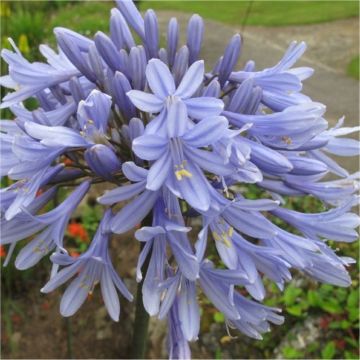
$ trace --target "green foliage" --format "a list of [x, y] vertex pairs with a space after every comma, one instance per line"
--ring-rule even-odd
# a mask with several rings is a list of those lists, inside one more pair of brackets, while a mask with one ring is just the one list
[[109, 32], [109, 27], [110, 9], [114, 6], [114, 2], [110, 1], [89, 1], [85, 2], [81, 1], [73, 5], [69, 5], [62, 8], [51, 19], [48, 26], [49, 30], [47, 35], [50, 40], [52, 36], [51, 29], [57, 26], [67, 27], [84, 35], [88, 36], [93, 35], [98, 31]]
[[[318, 318], [323, 338], [301, 350], [286, 345], [282, 350], [282, 356], [288, 359], [313, 357], [326, 359], [339, 358], [351, 359], [358, 358], [358, 350], [359, 304], [358, 281], [354, 281], [351, 287], [346, 289], [327, 285], [316, 284], [307, 280], [299, 282], [295, 272], [293, 282], [287, 285], [283, 293], [275, 285], [264, 279], [267, 291], [266, 305], [284, 308], [286, 323], [281, 327], [273, 327], [273, 331], [265, 336], [262, 342], [253, 341], [246, 345], [251, 353], [258, 357], [273, 358], [274, 351], [293, 326], [299, 325], [309, 317]], [[22, 43], [23, 49], [29, 48], [27, 58], [33, 62], [38, 56], [37, 45], [42, 42], [53, 42], [52, 28], [56, 26], [68, 27], [85, 35], [92, 35], [99, 30], [108, 32], [108, 19], [113, 2], [97, 1], [76, 2], [58, 0], [56, 1], [23, 1], [1, 2], [1, 20], [2, 48], [9, 46], [3, 39], [11, 35], [17, 44]], [[265, 2], [253, 1], [246, 24], [272, 26], [304, 24], [333, 20], [358, 15], [359, 4], [355, 1], [335, 1]], [[175, 10], [198, 13], [204, 17], [240, 26], [249, 7], [249, 1], [223, 1], [221, 5], [216, 1], [145, 1], [140, 3], [141, 9], [153, 8], [157, 10]], [[19, 294], [36, 281], [38, 286], [47, 280], [49, 263], [43, 260], [35, 270], [16, 271], [12, 262], [3, 270], [1, 275], [5, 296], [2, 302], [6, 333], [12, 334], [11, 314], [22, 312], [13, 307], [10, 297], [11, 293]], [[85, 205], [77, 221], [85, 228], [91, 240], [94, 235], [102, 214], [101, 206]], [[309, 213], [325, 211], [323, 204], [312, 197], [296, 198], [285, 198], [287, 208]], [[202, 327], [208, 332], [211, 323], [224, 324], [225, 320], [222, 314], [214, 310], [209, 301], [201, 298]], [[266, 193], [256, 186], [250, 185], [243, 188], [243, 195], [249, 199], [265, 198]], [[358, 253], [358, 244], [336, 245], [342, 255], [355, 257]], [[88, 244], [77, 237], [72, 238], [67, 234], [67, 240], [79, 254], [87, 249]], [[355, 57], [348, 66], [348, 74], [359, 79], [359, 57]], [[222, 346], [221, 342], [213, 355], [217, 359], [222, 359]], [[287, 224], [278, 219], [271, 218], [277, 225], [290, 230]], [[36, 102], [30, 100], [27, 106], [30, 110], [36, 107]], [[26, 242], [21, 242], [13, 255], [13, 260], [21, 248]], [[352, 278], [356, 278], [356, 269], [353, 269]], [[2, 180], [2, 186], [6, 186], [6, 180]], [[209, 258], [217, 258], [210, 253]], [[2, 73], [6, 72], [2, 64]], [[344, 342], [339, 344], [338, 339]]]
[[359, 56], [357, 56], [352, 59], [347, 68], [347, 74], [352, 77], [358, 80], [359, 80], [359, 73], [360, 67], [359, 60]]
[[296, 359], [303, 358], [304, 355], [303, 352], [300, 351], [293, 348], [289, 346], [283, 349], [283, 354], [285, 359]]
[[224, 323], [225, 319], [223, 314], [220, 312], [216, 312], [214, 315], [214, 321], [217, 323]]
[[[173, 10], [197, 13], [206, 18], [240, 26], [245, 18], [248, 11], [247, 25], [280, 26], [318, 23], [356, 16], [358, 15], [359, 5], [357, 1], [252, 1], [223, 1], [145, 1], [140, 3], [140, 8], [143, 10], [150, 8], [157, 10]], [[221, 11], [218, 10], [221, 6]]]
[[321, 352], [322, 359], [330, 359], [334, 358], [336, 351], [336, 347], [334, 341], [329, 341], [326, 345]]
[[28, 37], [29, 46], [37, 48], [43, 39], [45, 31], [44, 28], [44, 16], [46, 15], [40, 12], [32, 13], [28, 11], [20, 9], [22, 10], [17, 11], [15, 16], [9, 16], [7, 27], [8, 25], [7, 31], [8, 33], [18, 45], [21, 35]]

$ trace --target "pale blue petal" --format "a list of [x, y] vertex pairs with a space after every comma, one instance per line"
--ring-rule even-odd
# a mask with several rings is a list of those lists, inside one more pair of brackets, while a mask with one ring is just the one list
[[181, 277], [178, 275], [181, 273], [177, 273], [174, 277], [170, 279], [169, 278], [165, 281], [171, 284], [167, 284], [166, 292], [159, 311], [158, 317], [160, 320], [165, 318], [174, 302], [177, 294]]
[[168, 139], [154, 134], [155, 135], [146, 135], [140, 136], [134, 139], [132, 144], [132, 148], [135, 154], [140, 158], [146, 160], [157, 160], [167, 152]]
[[48, 293], [54, 290], [63, 284], [67, 281], [78, 272], [78, 271], [83, 264], [81, 261], [78, 261], [73, 264], [63, 269], [54, 276], [48, 282], [41, 290], [42, 293]]
[[125, 18], [126, 20], [142, 39], [143, 40], [145, 40], [144, 25], [144, 21], [139, 11], [136, 7], [133, 1], [123, 0], [116, 0], [117, 5], [121, 13]]
[[187, 163], [187, 168], [189, 172], [192, 176], [183, 178], [180, 180], [176, 180], [174, 174], [173, 176], [174, 182], [173, 180], [174, 185], [179, 191], [181, 195], [189, 204], [191, 206], [198, 210], [203, 211], [208, 211], [210, 204], [210, 197], [208, 189], [208, 184], [206, 179], [198, 167], [190, 162]]
[[122, 170], [125, 176], [130, 180], [136, 182], [142, 181], [146, 179], [148, 171], [147, 170], [143, 168], [138, 166], [133, 162], [128, 161], [128, 162], [123, 163], [122, 168]]
[[102, 271], [101, 280], [100, 282], [102, 295], [106, 308], [111, 318], [115, 321], [119, 321], [120, 311], [120, 304], [117, 292], [111, 277], [110, 272], [105, 266]]
[[165, 231], [163, 227], [159, 226], [145, 226], [135, 232], [135, 238], [140, 241], [145, 242], [146, 242], [152, 239], [157, 235], [161, 234], [165, 234]]
[[133, 104], [139, 109], [146, 112], [152, 113], [156, 113], [160, 111], [163, 107], [164, 103], [163, 100], [159, 99], [159, 98], [152, 94], [137, 90], [131, 90], [125, 94], [127, 94]]
[[178, 98], [174, 97], [169, 99], [167, 106], [167, 126], [168, 134], [169, 138], [182, 136], [185, 132], [188, 126], [188, 120], [186, 107], [184, 103]]
[[202, 119], [211, 116], [219, 115], [222, 111], [224, 107], [224, 104], [222, 100], [211, 97], [199, 97], [195, 98], [189, 98], [184, 101], [186, 105], [189, 116], [195, 119]]
[[228, 164], [224, 164], [224, 159], [216, 153], [204, 150], [194, 148], [186, 147], [185, 152], [186, 156], [203, 169], [215, 174], [224, 176], [232, 174], [235, 170], [235, 168]]
[[146, 189], [154, 191], [158, 190], [163, 184], [166, 180], [171, 170], [172, 163], [172, 159], [170, 155], [169, 151], [167, 151], [153, 164], [152, 164], [150, 169], [148, 173], [147, 180]]
[[173, 77], [169, 69], [161, 60], [157, 59], [151, 59], [148, 64], [146, 68], [146, 77], [150, 87], [153, 92], [159, 99], [163, 99], [170, 95], [174, 93], [175, 89], [175, 85]]
[[158, 196], [158, 192], [145, 191], [134, 200], [125, 206], [116, 214], [112, 220], [111, 224], [111, 228], [113, 232], [118, 233], [123, 233], [131, 229], [136, 225], [140, 223], [143, 218], [150, 212]]
[[187, 99], [191, 97], [201, 85], [203, 81], [204, 77], [204, 61], [200, 60], [193, 63], [189, 68], [183, 77], [181, 81], [174, 94], [175, 95], [183, 99]]
[[179, 236], [176, 236], [173, 232], [169, 232], [168, 237], [172, 251], [174, 255], [182, 274], [188, 279], [194, 281], [198, 278], [199, 274], [199, 264], [196, 256], [191, 253], [187, 251], [185, 241], [189, 241], [187, 239]]
[[195, 283], [191, 282], [184, 280], [186, 281], [182, 281], [181, 288], [179, 296], [179, 316], [181, 323], [181, 328], [185, 337], [188, 341], [192, 341], [197, 340], [200, 326], [200, 312], [196, 297], [196, 292]]
[[118, 202], [129, 199], [133, 197], [138, 194], [145, 189], [145, 182], [143, 181], [138, 183], [128, 185], [124, 185], [115, 189], [106, 191], [103, 195], [97, 198], [97, 200], [100, 204], [107, 205], [111, 205]]
[[28, 134], [33, 137], [37, 139], [43, 140], [42, 142], [49, 146], [63, 146], [80, 147], [84, 147], [88, 146], [87, 141], [77, 132], [71, 129], [66, 127], [56, 126], [51, 127], [45, 126], [31, 122], [25, 122], [25, 128]]
[[75, 278], [63, 294], [60, 305], [60, 312], [62, 316], [67, 317], [74, 315], [75, 313], [81, 306], [84, 303], [88, 296], [89, 289], [85, 286], [83, 286], [84, 276], [85, 275]]
[[222, 116], [212, 116], [202, 120], [186, 133], [183, 137], [187, 144], [194, 147], [202, 147], [214, 144], [217, 141], [223, 136], [228, 128], [228, 122], [226, 118]]

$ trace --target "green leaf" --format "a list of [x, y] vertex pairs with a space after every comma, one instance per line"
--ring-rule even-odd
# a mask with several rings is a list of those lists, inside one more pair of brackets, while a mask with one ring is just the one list
[[284, 358], [289, 359], [296, 359], [304, 357], [302, 352], [298, 350], [288, 346], [289, 347], [284, 347], [282, 351]]
[[348, 310], [348, 317], [351, 322], [355, 322], [358, 323], [359, 315], [359, 309], [357, 308], [352, 308]]
[[355, 348], [359, 347], [358, 346], [358, 342], [352, 338], [347, 336], [346, 338], [345, 336], [345, 341], [349, 344]]
[[339, 303], [334, 299], [330, 299], [332, 298], [328, 299], [327, 298], [326, 303], [324, 300], [321, 304], [321, 308], [326, 311], [332, 314], [338, 314], [343, 312], [343, 309]]
[[348, 351], [345, 351], [345, 359], [356, 359], [357, 357], [357, 355], [352, 352]]
[[302, 293], [302, 289], [298, 288], [293, 287], [295, 286], [290, 286], [288, 287], [287, 287], [284, 293], [284, 301], [286, 305], [292, 305], [296, 300], [298, 296]]
[[217, 360], [221, 360], [222, 358], [222, 352], [220, 348], [217, 348], [215, 352], [215, 359]]
[[319, 294], [315, 291], [311, 290], [309, 290], [307, 294], [307, 299], [309, 303], [310, 306], [315, 307], [319, 306], [320, 300], [321, 302]]
[[217, 323], [224, 323], [224, 315], [220, 312], [216, 312], [213, 317], [214, 317], [214, 321]]
[[330, 321], [329, 327], [332, 329], [340, 329], [341, 327], [341, 322], [339, 321], [332, 321], [331, 323]]
[[359, 300], [359, 295], [358, 291], [354, 290], [352, 290], [349, 295], [347, 299], [347, 307], [348, 309], [353, 308], [358, 308]]
[[299, 316], [298, 317], [302, 315], [302, 310], [303, 310], [301, 305], [292, 305], [294, 306], [290, 306], [286, 308], [286, 311], [290, 314], [295, 316]]
[[340, 326], [342, 329], [346, 329], [350, 328], [352, 324], [347, 320], [343, 320], [340, 322]]
[[331, 341], [327, 343], [325, 347], [321, 352], [322, 359], [332, 359], [334, 356], [336, 352], [336, 347], [334, 342], [332, 341]]

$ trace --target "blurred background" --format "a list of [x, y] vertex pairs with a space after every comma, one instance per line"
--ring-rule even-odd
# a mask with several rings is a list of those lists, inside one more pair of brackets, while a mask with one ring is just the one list
[[[305, 40], [308, 44], [308, 50], [300, 64], [313, 67], [316, 74], [306, 83], [304, 92], [327, 106], [326, 118], [332, 126], [340, 116], [346, 115], [346, 126], [357, 126], [359, 117], [359, 1], [139, 1], [138, 5], [141, 11], [152, 8], [158, 13], [161, 31], [161, 41], [165, 42], [166, 23], [171, 16], [178, 16], [183, 37], [186, 32], [186, 23], [191, 13], [197, 13], [204, 17], [206, 25], [202, 56], [211, 67], [223, 51], [228, 40], [236, 32], [242, 33], [243, 43], [241, 65], [250, 59], [255, 60], [258, 69], [272, 66], [278, 61], [291, 40]], [[199, 294], [202, 312], [200, 339], [192, 347], [194, 358], [283, 358], [359, 359], [358, 264], [349, 269], [353, 280], [352, 286], [345, 289], [316, 283], [295, 272], [294, 278], [283, 293], [279, 292], [272, 283], [268, 283], [265, 304], [282, 308], [286, 319], [285, 324], [275, 328], [260, 341], [252, 340], [238, 333], [228, 334], [222, 316]], [[22, 272], [15, 269], [13, 262], [1, 270], [1, 358], [128, 358], [134, 306], [123, 301], [120, 323], [113, 323], [105, 311], [98, 288], [77, 314], [70, 319], [63, 319], [59, 313], [60, 290], [45, 296], [38, 291], [48, 279], [50, 264], [46, 258], [37, 267]], [[25, 57], [32, 61], [42, 60], [37, 48], [40, 43], [55, 44], [52, 29], [56, 26], [67, 27], [90, 37], [100, 30], [108, 33], [109, 12], [115, 3], [104, 1], [54, 1], [1, 1], [1, 48], [10, 48], [7, 38], [12, 37]], [[94, 201], [103, 188], [98, 188], [88, 195], [69, 225], [66, 235], [66, 243], [73, 256], [78, 256], [86, 249], [96, 229], [102, 210]], [[115, 237], [111, 244], [114, 264], [134, 294], [136, 286], [134, 278], [138, 246], [131, 233]], [[166, 323], [151, 320], [148, 358], [166, 358]], [[289, 207], [304, 212], [317, 212], [325, 210], [321, 203], [310, 197], [306, 199], [289, 200]], [[348, 244], [333, 244], [342, 254], [358, 259], [358, 243]], [[254, 185], [243, 188], [247, 198], [257, 198], [262, 194]], [[349, 159], [343, 165], [354, 172], [358, 169], [358, 161]], [[0, 257], [3, 263], [8, 248], [1, 246]], [[1, 118], [11, 118], [10, 111], [3, 111]], [[1, 74], [7, 73], [6, 64], [1, 62]], [[5, 178], [1, 186], [8, 185]], [[34, 105], [30, 102], [26, 105], [30, 108]]]

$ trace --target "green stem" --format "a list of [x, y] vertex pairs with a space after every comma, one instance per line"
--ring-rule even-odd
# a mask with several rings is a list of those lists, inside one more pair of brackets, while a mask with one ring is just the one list
[[[130, 359], [145, 359], [145, 355], [147, 350], [148, 337], [149, 315], [145, 309], [143, 304], [142, 291], [143, 283], [148, 267], [150, 259], [149, 253], [141, 269], [143, 276], [143, 280], [137, 285], [136, 303], [135, 318], [133, 330], [132, 346], [130, 352]], [[145, 226], [151, 226], [152, 220], [151, 216], [146, 217], [141, 225]], [[141, 242], [140, 251], [142, 250], [145, 243]]]
[[73, 349], [72, 342], [73, 344], [72, 333], [72, 325], [71, 318], [67, 317], [68, 318], [65, 318], [66, 327], [67, 339], [67, 357], [68, 359], [72, 359], [74, 358], [73, 353]]
[[[67, 317], [65, 318], [66, 332], [66, 336], [67, 354], [67, 358], [69, 359], [73, 359], [73, 355], [72, 336], [72, 328], [71, 319]], [[57, 191], [53, 199], [53, 205], [55, 209], [59, 204], [59, 194]]]

